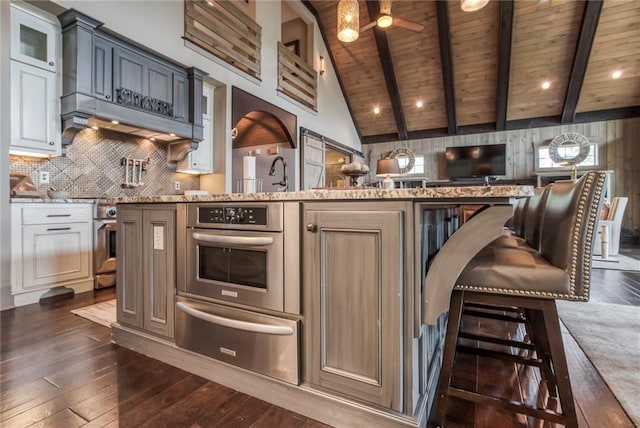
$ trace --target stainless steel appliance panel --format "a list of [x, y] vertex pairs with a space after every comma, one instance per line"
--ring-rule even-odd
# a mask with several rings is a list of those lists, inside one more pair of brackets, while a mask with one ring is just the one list
[[293, 384], [299, 384], [298, 332], [299, 328], [299, 321], [284, 319], [186, 298], [178, 296], [176, 305], [175, 322], [175, 337], [177, 346], [253, 371]]
[[95, 282], [94, 289], [102, 288], [115, 285], [116, 279], [116, 220], [112, 219], [103, 219], [99, 220], [94, 220], [94, 264]]
[[117, 210], [115, 206], [109, 203], [104, 199], [99, 198], [97, 202], [94, 220], [94, 288], [97, 289], [116, 285], [116, 222]]
[[257, 203], [239, 203], [215, 203], [209, 204], [205, 203], [191, 204], [187, 204], [187, 226], [197, 228], [209, 228], [243, 230], [276, 231], [282, 231], [284, 227], [283, 212], [283, 204], [279, 202]]

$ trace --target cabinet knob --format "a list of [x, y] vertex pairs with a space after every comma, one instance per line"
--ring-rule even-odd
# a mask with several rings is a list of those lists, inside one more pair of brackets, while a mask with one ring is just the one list
[[47, 64], [52, 67], [56, 64], [52, 61]]
[[49, 144], [51, 146], [55, 145], [56, 144], [52, 141], [50, 141]]
[[106, 95], [105, 99], [106, 98], [108, 100], [111, 98], [110, 95]]
[[306, 227], [307, 231], [314, 233], [316, 233], [318, 228], [317, 229], [317, 225], [312, 223], [308, 223]]

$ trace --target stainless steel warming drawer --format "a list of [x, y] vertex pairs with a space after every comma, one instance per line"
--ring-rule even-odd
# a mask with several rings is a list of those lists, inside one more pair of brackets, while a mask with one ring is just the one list
[[177, 346], [250, 370], [294, 384], [299, 384], [299, 358], [298, 354], [299, 332], [299, 321], [285, 319], [186, 298], [178, 296], [176, 301], [175, 324], [175, 337]]

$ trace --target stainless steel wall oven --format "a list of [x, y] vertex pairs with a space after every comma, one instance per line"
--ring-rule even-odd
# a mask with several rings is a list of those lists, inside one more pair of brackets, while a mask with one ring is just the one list
[[298, 356], [298, 333], [300, 309], [300, 255], [299, 222], [300, 211], [298, 202], [190, 203], [178, 205], [178, 221], [177, 252], [179, 259], [177, 266], [178, 292], [176, 308], [176, 344], [181, 347], [295, 384], [299, 383]]
[[116, 283], [116, 218], [117, 212], [115, 206], [107, 203], [103, 200], [98, 200], [96, 210], [96, 215], [94, 219], [94, 288], [98, 289], [115, 285]]
[[[282, 312], [284, 308], [284, 290], [283, 231], [281, 205], [240, 207], [221, 206], [217, 207], [193, 206], [188, 207], [187, 264], [188, 268], [185, 292], [197, 295], [230, 301]], [[231, 225], [235, 229], [226, 229]]]

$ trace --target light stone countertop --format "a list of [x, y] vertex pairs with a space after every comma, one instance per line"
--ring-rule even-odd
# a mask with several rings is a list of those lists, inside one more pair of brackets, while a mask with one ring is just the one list
[[170, 203], [193, 202], [212, 202], [267, 201], [303, 201], [326, 200], [340, 201], [353, 200], [399, 200], [462, 199], [524, 197], [533, 195], [534, 187], [529, 185], [492, 185], [488, 186], [460, 186], [402, 189], [384, 189], [372, 188], [337, 190], [329, 190], [325, 189], [290, 192], [273, 192], [246, 194], [242, 193], [199, 195], [171, 195], [109, 198], [108, 203]]

